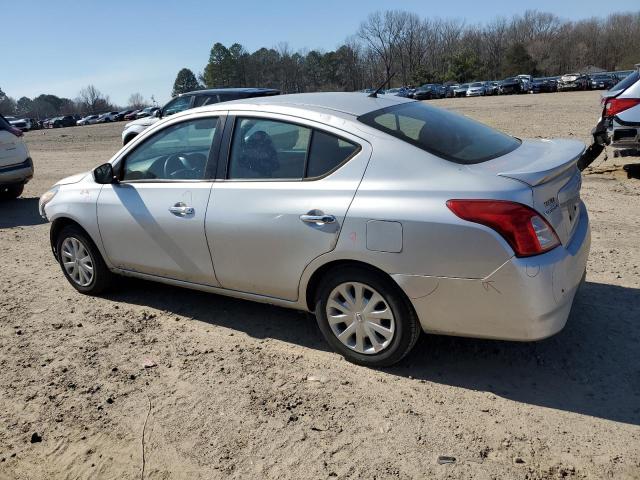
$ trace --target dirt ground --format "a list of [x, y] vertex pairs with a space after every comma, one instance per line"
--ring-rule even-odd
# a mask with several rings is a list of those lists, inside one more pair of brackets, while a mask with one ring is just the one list
[[[413, 353], [397, 367], [378, 371], [355, 366], [328, 350], [312, 318], [298, 312], [140, 281], [122, 279], [117, 289], [101, 298], [81, 296], [66, 282], [49, 249], [48, 226], [37, 215], [38, 196], [59, 179], [104, 162], [119, 148], [122, 123], [26, 133], [37, 173], [21, 199], [0, 205], [0, 479], [142, 478], [156, 479], [237, 478], [458, 478], [463, 479], [640, 478], [640, 180], [626, 179], [618, 166], [640, 159], [601, 156], [584, 176], [583, 197], [591, 213], [593, 237], [586, 284], [577, 296], [567, 327], [557, 336], [538, 343], [513, 343], [423, 335]], [[598, 92], [566, 93], [433, 101], [522, 137], [572, 137], [586, 141], [599, 113]], [[456, 457], [453, 463], [439, 464], [438, 456]]]

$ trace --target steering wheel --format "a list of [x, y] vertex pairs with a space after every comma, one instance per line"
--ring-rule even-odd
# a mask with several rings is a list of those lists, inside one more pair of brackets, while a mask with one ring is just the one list
[[164, 162], [163, 169], [164, 178], [197, 178], [197, 173], [196, 169], [190, 162], [187, 155], [179, 154], [173, 154], [166, 157]]

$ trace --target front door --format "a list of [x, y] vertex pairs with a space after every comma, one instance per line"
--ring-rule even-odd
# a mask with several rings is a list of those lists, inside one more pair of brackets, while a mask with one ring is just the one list
[[263, 116], [236, 118], [224, 178], [214, 184], [206, 221], [206, 233], [213, 256], [217, 278], [223, 288], [291, 300], [297, 300], [299, 282], [304, 269], [313, 259], [335, 247], [342, 223], [362, 177], [371, 152], [369, 144], [358, 138], [323, 126], [321, 131], [312, 124], [297, 124], [282, 116]]
[[218, 124], [218, 118], [206, 117], [170, 124], [136, 146], [115, 166], [121, 178], [120, 183], [105, 185], [98, 198], [97, 211], [100, 233], [107, 257], [114, 266], [126, 270], [207, 285], [218, 285], [204, 231], [204, 222], [212, 186], [209, 166], [213, 141]]

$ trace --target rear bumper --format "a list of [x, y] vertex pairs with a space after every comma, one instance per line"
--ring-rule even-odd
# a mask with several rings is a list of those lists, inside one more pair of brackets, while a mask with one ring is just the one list
[[33, 177], [34, 169], [32, 159], [28, 158], [23, 163], [2, 167], [0, 167], [0, 185], [23, 184], [28, 182]]
[[640, 122], [626, 122], [614, 117], [609, 124], [606, 133], [606, 137], [607, 143], [613, 147], [620, 148], [640, 148]]
[[432, 333], [483, 338], [522, 341], [538, 340], [554, 335], [564, 327], [570, 312], [574, 297], [583, 279], [590, 247], [590, 227], [585, 205], [581, 204], [580, 221], [570, 243], [565, 246], [560, 246], [545, 254], [527, 258], [512, 258], [484, 279], [439, 278], [410, 275], [392, 275], [396, 281], [409, 297], [416, 311], [424, 331]]

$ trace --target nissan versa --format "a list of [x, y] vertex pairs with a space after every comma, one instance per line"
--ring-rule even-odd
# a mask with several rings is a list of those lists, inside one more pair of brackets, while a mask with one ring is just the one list
[[247, 99], [188, 110], [159, 121], [122, 148], [110, 161], [89, 172], [62, 180], [40, 198], [40, 213], [51, 222], [52, 249], [68, 281], [81, 293], [99, 294], [120, 274], [314, 312], [323, 335], [335, 350], [355, 363], [371, 366], [391, 365], [407, 355], [422, 332], [523, 341], [542, 339], [558, 332], [565, 326], [576, 291], [584, 278], [591, 233], [586, 209], [580, 198], [581, 177], [575, 163], [586, 147], [574, 140], [519, 140], [459, 115], [398, 96], [374, 98], [360, 93], [318, 93]]

